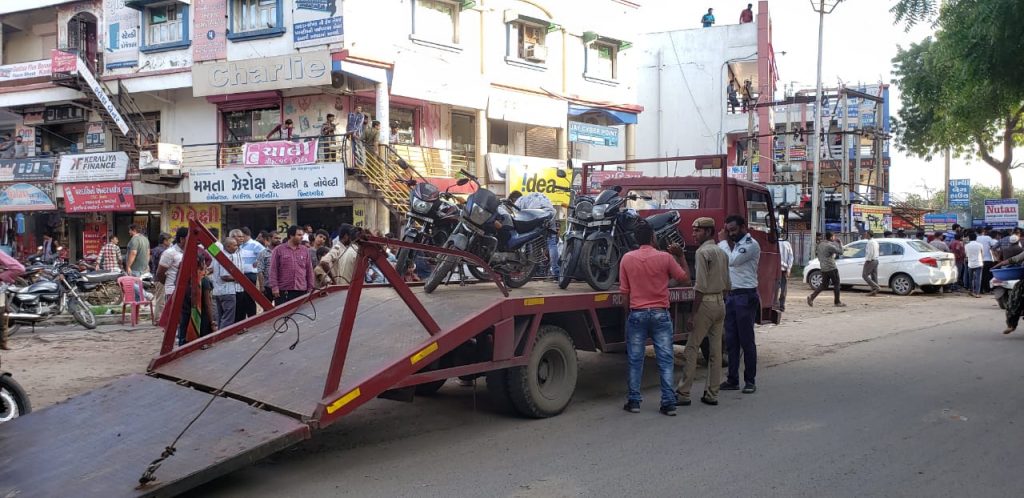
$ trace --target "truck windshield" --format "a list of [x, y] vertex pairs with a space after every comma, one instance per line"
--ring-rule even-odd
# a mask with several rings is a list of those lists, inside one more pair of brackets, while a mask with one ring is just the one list
[[639, 210], [680, 209], [684, 210], [699, 209], [700, 205], [699, 195], [699, 191], [695, 190], [632, 190], [628, 193], [636, 195], [637, 199], [628, 201], [627, 206], [632, 209]]

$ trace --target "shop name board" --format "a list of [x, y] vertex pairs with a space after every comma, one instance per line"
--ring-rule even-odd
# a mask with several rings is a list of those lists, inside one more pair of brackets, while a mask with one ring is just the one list
[[569, 200], [569, 193], [555, 187], [571, 187], [571, 169], [567, 171], [568, 178], [560, 178], [556, 175], [560, 169], [564, 169], [565, 162], [561, 160], [523, 156], [516, 156], [492, 153], [487, 155], [488, 164], [491, 169], [500, 171], [507, 180], [507, 191], [519, 191], [525, 195], [536, 192], [545, 195], [555, 205], [567, 205]]
[[51, 211], [56, 209], [53, 198], [52, 184], [39, 184], [17, 183], [6, 185], [0, 185], [0, 212], [27, 211]]
[[298, 165], [311, 164], [317, 162], [318, 138], [301, 141], [288, 141], [284, 140], [249, 143], [244, 144], [243, 160], [246, 166]]
[[69, 213], [107, 212], [114, 211], [133, 211], [135, 207], [132, 182], [113, 182], [63, 185], [65, 211]]
[[569, 122], [569, 142], [582, 142], [602, 146], [617, 147], [619, 138], [619, 130], [613, 127], [596, 125], [578, 122]]
[[101, 153], [81, 154], [66, 154], [61, 156], [59, 173], [57, 179], [59, 183], [93, 182], [100, 181], [120, 181], [125, 179], [127, 173], [128, 157], [125, 152], [105, 152]]
[[952, 230], [952, 225], [958, 223], [957, 215], [954, 213], [929, 213], [923, 215], [923, 223], [925, 230], [929, 232], [940, 231]]
[[169, 207], [170, 217], [169, 224], [170, 232], [173, 233], [180, 227], [188, 227], [189, 221], [194, 220], [198, 221], [208, 228], [214, 228], [221, 229], [222, 219], [222, 213], [220, 204], [174, 204]]
[[281, 56], [228, 62], [193, 65], [192, 70], [194, 96], [219, 95], [321, 85], [329, 85], [331, 81], [331, 72], [332, 62], [330, 52], [326, 50]]
[[53, 180], [55, 163], [53, 158], [27, 158], [25, 159], [8, 159], [0, 160], [0, 182], [46, 181]]
[[950, 179], [948, 188], [949, 194], [949, 206], [970, 207], [970, 193], [971, 189], [970, 184], [970, 179]]
[[0, 66], [0, 82], [13, 81], [17, 80], [44, 77], [49, 77], [51, 74], [52, 61], [48, 59]]
[[289, 166], [274, 168], [219, 169], [197, 170], [190, 171], [190, 203], [265, 201], [336, 198], [345, 196], [344, 169], [342, 165], [333, 163], [301, 166]]
[[1019, 213], [1019, 201], [1016, 199], [987, 199], [985, 202], [985, 214], [984, 216], [985, 224], [997, 229], [1010, 229], [1018, 227]]

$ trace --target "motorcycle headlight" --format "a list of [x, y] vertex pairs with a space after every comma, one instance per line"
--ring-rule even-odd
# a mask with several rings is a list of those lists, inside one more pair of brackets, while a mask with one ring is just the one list
[[608, 204], [600, 204], [602, 205], [597, 205], [593, 207], [592, 212], [594, 220], [601, 220], [604, 218], [606, 210], [609, 208]]
[[590, 219], [593, 215], [593, 204], [589, 202], [581, 202], [576, 205], [575, 212], [576, 217], [581, 220], [586, 220]]
[[417, 198], [413, 198], [412, 203], [412, 208], [415, 212], [423, 214], [429, 212], [431, 207], [432, 207], [432, 203], [421, 200]]
[[470, 221], [476, 225], [481, 226], [485, 224], [491, 217], [491, 213], [486, 210], [476, 203], [472, 208], [469, 217]]

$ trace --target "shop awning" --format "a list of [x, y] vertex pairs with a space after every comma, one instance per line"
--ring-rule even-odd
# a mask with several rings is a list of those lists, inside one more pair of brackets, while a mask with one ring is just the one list
[[332, 60], [332, 72], [342, 72], [354, 75], [376, 83], [390, 83], [389, 75], [386, 69], [356, 63], [344, 60]]
[[53, 86], [55, 87], [30, 90], [18, 91], [14, 91], [6, 93], [0, 93], [0, 108], [5, 108], [32, 105], [45, 104], [53, 105], [60, 102], [80, 99], [84, 97], [81, 92], [69, 88]]
[[[125, 88], [131, 93], [151, 92], [156, 91], [189, 88], [193, 87], [193, 82], [191, 72], [187, 71], [176, 73], [145, 76], [132, 78], [126, 78], [122, 80]], [[117, 85], [113, 84], [109, 84], [112, 90], [116, 91]]]
[[554, 128], [563, 129], [567, 126], [567, 101], [530, 93], [510, 91], [492, 88], [488, 102], [487, 113], [489, 118]]
[[575, 117], [589, 115], [596, 116], [607, 120], [607, 125], [617, 125], [638, 124], [638, 114], [605, 108], [585, 106], [577, 104], [570, 104], [568, 114]]

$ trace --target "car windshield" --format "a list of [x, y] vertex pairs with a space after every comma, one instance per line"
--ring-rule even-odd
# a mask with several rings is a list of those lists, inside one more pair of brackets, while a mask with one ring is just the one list
[[924, 252], [937, 252], [938, 250], [929, 244], [923, 241], [919, 240], [911, 240], [906, 243], [911, 247], [918, 252], [926, 253]]

